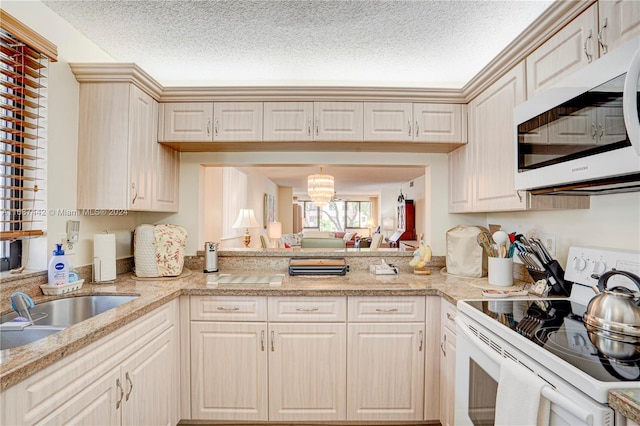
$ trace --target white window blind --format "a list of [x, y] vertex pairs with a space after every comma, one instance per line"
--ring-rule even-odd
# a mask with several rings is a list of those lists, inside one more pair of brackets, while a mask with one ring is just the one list
[[56, 47], [5, 12], [0, 9], [0, 193], [2, 220], [0, 232], [0, 239], [3, 243], [3, 259], [8, 251], [7, 241], [42, 235], [46, 218], [46, 202], [43, 198], [46, 181], [45, 156], [46, 118], [46, 85], [49, 60], [56, 60]]

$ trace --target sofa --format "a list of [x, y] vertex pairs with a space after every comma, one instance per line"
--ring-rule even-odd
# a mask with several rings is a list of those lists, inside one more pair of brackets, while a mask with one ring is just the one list
[[[302, 238], [326, 239], [331, 240], [344, 240], [346, 249], [355, 247], [356, 239], [359, 238], [357, 233], [348, 231], [344, 232], [327, 232], [312, 230], [306, 230], [300, 233], [295, 233], [283, 234], [279, 241], [279, 245], [283, 247], [301, 247]], [[327, 243], [326, 245], [330, 247], [335, 247], [341, 245], [339, 244]], [[345, 235], [347, 238], [345, 241]]]
[[331, 248], [344, 249], [346, 245], [344, 240], [339, 238], [329, 238], [307, 237], [303, 237], [301, 241], [301, 248]]

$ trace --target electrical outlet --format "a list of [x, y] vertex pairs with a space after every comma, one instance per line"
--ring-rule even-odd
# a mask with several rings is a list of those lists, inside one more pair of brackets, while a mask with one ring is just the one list
[[58, 233], [57, 236], [57, 244], [61, 244], [62, 248], [65, 253], [65, 255], [72, 255], [76, 254], [75, 248], [73, 244], [69, 244], [67, 240], [67, 233]]
[[556, 255], [556, 235], [554, 234], [540, 234], [540, 239], [544, 246], [547, 250], [551, 256], [555, 257]]

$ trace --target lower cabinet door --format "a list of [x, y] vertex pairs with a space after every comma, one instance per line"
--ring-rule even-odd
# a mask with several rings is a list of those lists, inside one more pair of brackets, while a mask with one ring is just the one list
[[347, 381], [348, 407], [347, 420], [352, 421], [418, 421], [423, 419], [424, 395], [424, 323], [399, 323], [379, 324], [363, 323], [361, 324], [349, 324], [348, 375]]
[[455, 372], [456, 350], [456, 334], [447, 327], [443, 327], [442, 334], [440, 363], [441, 367], [440, 376], [440, 423], [444, 426], [454, 426], [455, 404]]
[[121, 381], [124, 394], [122, 402], [122, 425], [175, 425], [178, 419], [179, 401], [179, 369], [178, 342], [176, 336], [176, 327], [172, 326], [126, 360], [121, 367]]
[[269, 328], [269, 421], [329, 421], [346, 419], [346, 325], [342, 323], [270, 323]]
[[266, 323], [238, 322], [207, 322], [191, 321], [191, 414], [193, 420], [258, 421], [267, 421], [267, 330]]
[[38, 424], [67, 425], [97, 425], [111, 426], [120, 424], [121, 402], [119, 403], [121, 396], [119, 384], [120, 384], [120, 368], [115, 368], [84, 389], [73, 398], [44, 418], [38, 421]]

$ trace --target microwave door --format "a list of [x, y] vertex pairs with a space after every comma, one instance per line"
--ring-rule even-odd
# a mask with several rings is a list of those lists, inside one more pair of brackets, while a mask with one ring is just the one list
[[631, 144], [637, 154], [640, 156], [640, 107], [638, 98], [640, 97], [640, 48], [634, 56], [630, 65], [625, 82], [623, 99], [624, 109], [624, 120]]

